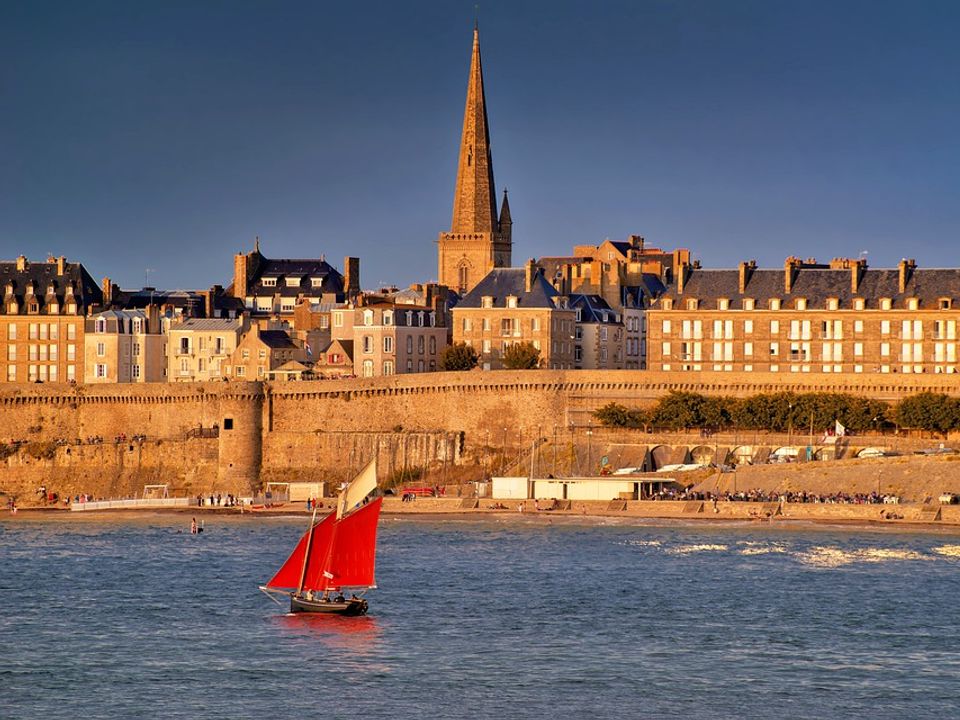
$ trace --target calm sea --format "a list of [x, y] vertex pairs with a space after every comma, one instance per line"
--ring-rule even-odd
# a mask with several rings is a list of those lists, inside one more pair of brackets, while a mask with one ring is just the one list
[[0, 718], [557, 718], [960, 718], [960, 536], [740, 525], [618, 524], [591, 526], [541, 517], [470, 520], [381, 519], [378, 588], [370, 593], [371, 616], [354, 619], [289, 616], [256, 589], [278, 567], [304, 527], [304, 519], [207, 518], [204, 535], [183, 534], [190, 517], [156, 516], [134, 520], [0, 523]]

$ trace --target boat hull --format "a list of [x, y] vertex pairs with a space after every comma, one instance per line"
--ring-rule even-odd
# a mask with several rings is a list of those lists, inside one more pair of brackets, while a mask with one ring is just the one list
[[363, 598], [353, 598], [339, 602], [335, 601], [311, 600], [301, 596], [291, 595], [290, 613], [315, 613], [353, 616], [366, 615], [369, 603]]

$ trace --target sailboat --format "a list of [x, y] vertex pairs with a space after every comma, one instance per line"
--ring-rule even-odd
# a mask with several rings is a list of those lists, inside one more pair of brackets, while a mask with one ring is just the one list
[[[259, 588], [266, 593], [289, 594], [291, 613], [322, 613], [346, 615], [364, 615], [369, 606], [363, 595], [368, 589], [376, 587], [374, 576], [377, 526], [383, 498], [368, 501], [367, 497], [376, 487], [376, 462], [375, 458], [351, 481], [344, 487], [337, 500], [336, 508], [317, 523], [315, 508], [309, 526], [286, 561], [266, 585]], [[345, 589], [359, 590], [360, 594], [344, 598]]]

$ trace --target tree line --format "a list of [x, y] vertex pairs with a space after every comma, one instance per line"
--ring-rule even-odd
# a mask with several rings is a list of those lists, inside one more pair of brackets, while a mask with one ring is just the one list
[[925, 392], [905, 398], [893, 404], [878, 400], [839, 393], [798, 393], [788, 392], [757, 394], [746, 398], [723, 396], [707, 396], [692, 392], [672, 391], [649, 409], [631, 408], [612, 402], [594, 412], [594, 416], [602, 425], [616, 427], [677, 430], [695, 428], [726, 429], [730, 428], [764, 430], [778, 432], [822, 432], [839, 422], [848, 430], [856, 432], [875, 431], [896, 427], [930, 431], [943, 434], [960, 429], [960, 400], [943, 394]]

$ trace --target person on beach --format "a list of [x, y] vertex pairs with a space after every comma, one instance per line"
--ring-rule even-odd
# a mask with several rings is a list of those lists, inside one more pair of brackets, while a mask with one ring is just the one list
[[198, 529], [197, 524], [195, 517], [193, 519], [192, 517], [191, 528], [191, 534], [196, 534], [198, 533]]

